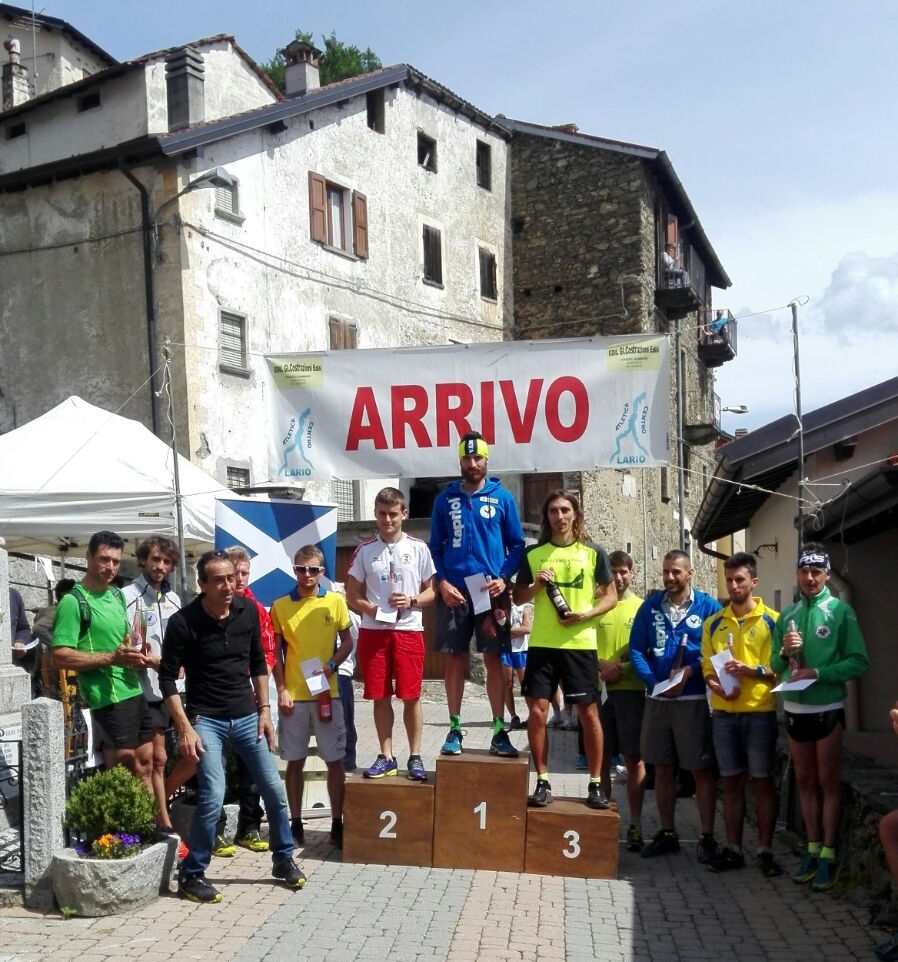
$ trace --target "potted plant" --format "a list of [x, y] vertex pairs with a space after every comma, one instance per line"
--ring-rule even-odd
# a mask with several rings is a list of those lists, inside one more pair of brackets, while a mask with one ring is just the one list
[[155, 800], [141, 780], [121, 765], [89, 776], [73, 787], [66, 806], [65, 822], [71, 834], [81, 840], [74, 846], [54, 855], [51, 870], [54, 894], [59, 905], [67, 915], [97, 916], [124, 912], [149, 902], [167, 890], [179, 843], [175, 836], [159, 843], [155, 827]]

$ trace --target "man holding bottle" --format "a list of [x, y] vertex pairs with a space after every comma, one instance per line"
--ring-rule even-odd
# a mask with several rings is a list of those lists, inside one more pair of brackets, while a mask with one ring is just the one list
[[[650, 594], [637, 611], [630, 637], [631, 665], [648, 689], [641, 736], [641, 752], [644, 762], [655, 766], [655, 792], [661, 829], [642, 851], [642, 858], [680, 851], [674, 820], [676, 803], [675, 768], [677, 763], [694, 774], [702, 834], [698, 847], [698, 861], [708, 864], [717, 854], [717, 845], [713, 837], [716, 791], [713, 769], [714, 757], [705, 682], [700, 668], [703, 622], [721, 610], [720, 604], [711, 596], [692, 587], [693, 568], [689, 555], [680, 549], [668, 551], [663, 560], [663, 590]], [[658, 686], [676, 680], [676, 684], [656, 693]]]
[[610, 805], [600, 785], [603, 741], [597, 708], [599, 676], [596, 642], [596, 621], [617, 604], [618, 593], [605, 549], [588, 542], [580, 500], [574, 493], [558, 489], [549, 493], [543, 505], [540, 543], [526, 550], [517, 576], [514, 598], [516, 605], [534, 601], [534, 617], [522, 690], [529, 706], [528, 739], [537, 774], [537, 784], [527, 803], [532, 807], [546, 807], [552, 799], [548, 768], [547, 716], [550, 700], [560, 682], [566, 701], [577, 706], [590, 773], [587, 802], [591, 808], [606, 809]]
[[[324, 556], [316, 545], [305, 545], [294, 556], [294, 571], [298, 586], [288, 595], [275, 599], [270, 612], [275, 634], [276, 659], [273, 673], [278, 694], [280, 754], [287, 761], [286, 788], [291, 818], [291, 829], [296, 845], [303, 845], [302, 803], [304, 784], [304, 763], [308, 754], [311, 731], [315, 732], [318, 754], [327, 765], [327, 784], [332, 816], [330, 842], [341, 849], [343, 833], [342, 813], [345, 785], [345, 724], [341, 707], [331, 703], [339, 699], [338, 666], [352, 651], [351, 621], [345, 599], [341, 594], [327, 590], [319, 583], [324, 570]], [[310, 659], [318, 665], [306, 674], [303, 667]], [[327, 683], [320, 692], [315, 689], [322, 674]], [[340, 645], [335, 653], [335, 641], [339, 634]]]

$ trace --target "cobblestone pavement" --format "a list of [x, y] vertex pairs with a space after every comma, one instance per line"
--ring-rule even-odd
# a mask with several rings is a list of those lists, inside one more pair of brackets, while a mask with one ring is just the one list
[[[129, 916], [69, 920], [19, 909], [0, 909], [0, 962], [132, 960], [136, 962], [207, 960], [219, 962], [290, 962], [305, 955], [341, 962], [359, 959], [389, 962], [524, 962], [594, 962], [689, 962], [727, 957], [743, 962], [793, 962], [797, 959], [873, 960], [872, 947], [888, 934], [865, 926], [866, 912], [850, 903], [827, 895], [813, 895], [787, 878], [765, 880], [752, 866], [720, 876], [709, 872], [694, 858], [697, 821], [692, 800], [678, 801], [678, 822], [683, 852], [648, 861], [622, 850], [618, 880], [600, 881], [478, 871], [343, 864], [327, 841], [328, 819], [307, 823], [307, 843], [299, 858], [310, 880], [302, 891], [291, 893], [271, 882], [268, 857], [240, 850], [233, 860], [214, 859], [207, 875], [225, 894], [219, 906], [200, 906], [167, 896]], [[555, 795], [585, 795], [586, 775], [575, 770], [576, 733], [560, 732], [552, 734], [552, 779]], [[490, 735], [488, 706], [481, 689], [468, 685], [462, 721], [467, 721], [466, 747], [487, 747]], [[426, 688], [424, 756], [430, 768], [447, 730], [441, 686]], [[376, 752], [369, 707], [358, 700], [359, 764], [369, 764]], [[653, 795], [649, 792], [643, 822], [646, 838], [656, 829]], [[789, 873], [798, 860], [786, 851], [777, 853]], [[399, 725], [394, 742], [402, 767], [404, 736]], [[615, 790], [622, 810], [622, 831], [628, 825], [621, 786]], [[511, 734], [517, 747], [526, 747], [526, 732]]]

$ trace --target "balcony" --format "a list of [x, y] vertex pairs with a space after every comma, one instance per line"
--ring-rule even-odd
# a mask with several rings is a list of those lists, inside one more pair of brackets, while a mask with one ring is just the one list
[[656, 304], [665, 314], [669, 320], [677, 320], [697, 311], [703, 303], [702, 293], [705, 289], [705, 267], [692, 245], [681, 244], [669, 262], [664, 252], [660, 253], [657, 268], [657, 283], [655, 295]]
[[737, 356], [737, 323], [730, 311], [718, 309], [712, 319], [708, 320], [708, 313], [703, 311], [699, 315], [699, 337], [698, 354], [700, 361], [710, 368], [718, 367]]

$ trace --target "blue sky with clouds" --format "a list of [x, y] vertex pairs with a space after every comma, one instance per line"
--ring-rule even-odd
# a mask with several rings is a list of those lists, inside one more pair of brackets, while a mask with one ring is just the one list
[[894, 53], [898, 8], [894, 0], [751, 0], [700, 0], [621, 2], [614, 0], [455, 0], [451, 4], [333, 0], [316, 4], [231, 0], [208, 4], [168, 0], [53, 0], [36, 9], [67, 20], [120, 60], [217, 33], [232, 33], [251, 56], [266, 60], [300, 28], [374, 49], [384, 63], [409, 62], [486, 111], [546, 124], [574, 122], [585, 132], [666, 149], [734, 286], [727, 292], [715, 291], [715, 304], [747, 317], [739, 328], [739, 358], [720, 369], [717, 389], [725, 405], [749, 404], [748, 416], [724, 415], [724, 427], [756, 426], [791, 410], [793, 385], [789, 300], [804, 294], [810, 299], [800, 312], [803, 405], [806, 411], [898, 374], [898, 177], [896, 173], [898, 60]]

